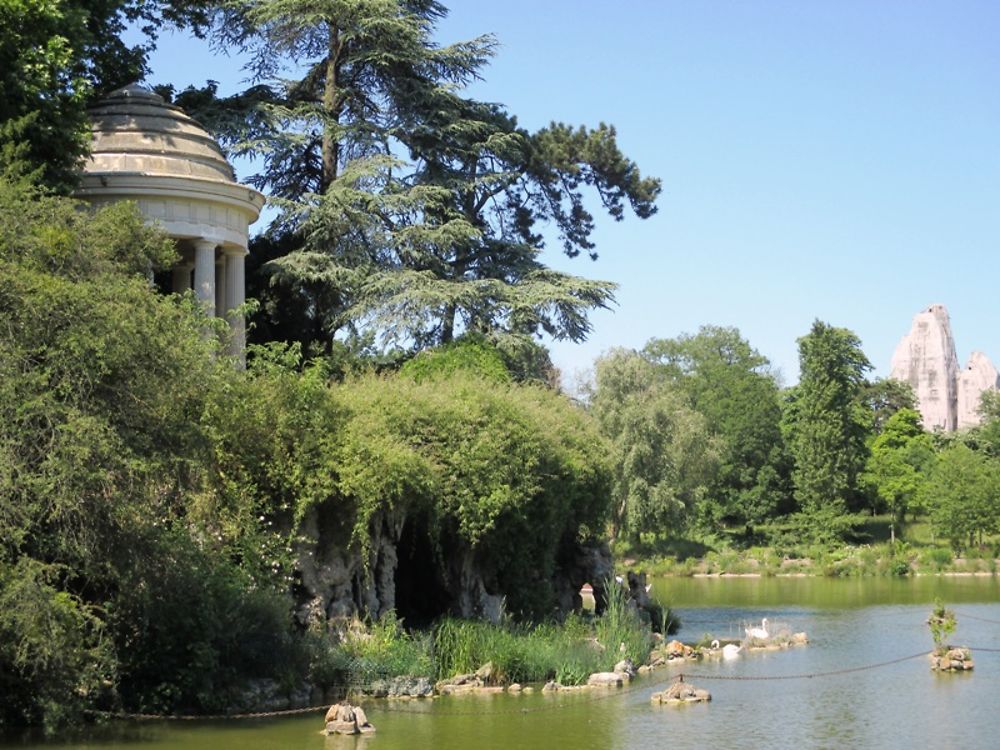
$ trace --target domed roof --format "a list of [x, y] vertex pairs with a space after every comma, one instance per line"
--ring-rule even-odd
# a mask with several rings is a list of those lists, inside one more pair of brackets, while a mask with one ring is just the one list
[[217, 143], [202, 126], [176, 106], [165, 103], [162, 97], [136, 83], [113, 92], [89, 110], [92, 126], [91, 156], [84, 168], [84, 173], [92, 175], [129, 173], [193, 179], [236, 184], [234, 172]]

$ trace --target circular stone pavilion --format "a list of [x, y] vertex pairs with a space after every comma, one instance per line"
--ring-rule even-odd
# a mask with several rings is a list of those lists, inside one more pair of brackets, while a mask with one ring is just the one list
[[153, 92], [135, 84], [116, 90], [89, 111], [92, 130], [91, 156], [85, 165], [80, 187], [75, 194], [97, 206], [113, 201], [134, 200], [146, 219], [161, 226], [176, 241], [180, 260], [160, 285], [178, 294], [193, 288], [209, 314], [229, 319], [233, 334], [233, 354], [242, 357], [246, 339], [243, 316], [233, 312], [245, 302], [244, 264], [248, 246], [248, 228], [258, 217], [265, 199], [257, 190], [236, 183], [234, 172], [215, 140], [197, 122]]

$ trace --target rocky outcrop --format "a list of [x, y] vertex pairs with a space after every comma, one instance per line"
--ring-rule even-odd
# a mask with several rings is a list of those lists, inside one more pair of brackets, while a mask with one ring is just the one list
[[984, 392], [997, 390], [1000, 385], [1000, 374], [986, 355], [979, 351], [973, 352], [964, 370], [959, 373], [957, 387], [957, 430], [977, 426], [981, 420], [979, 409], [981, 398]]
[[650, 701], [655, 704], [676, 705], [699, 702], [706, 702], [712, 700], [709, 691], [697, 688], [681, 679], [673, 684], [665, 691], [653, 693]]
[[968, 671], [974, 669], [974, 664], [970, 649], [962, 647], [949, 647], [930, 655], [931, 665], [932, 670], [939, 671]]
[[[372, 520], [367, 559], [350, 542], [350, 524], [332, 504], [311, 508], [302, 518], [296, 555], [296, 619], [302, 628], [346, 627], [354, 617], [378, 617], [392, 610], [411, 623], [432, 619], [443, 614], [499, 622], [504, 614], [504, 600], [511, 592], [497, 589], [497, 570], [484, 570], [473, 549], [457, 541], [449, 545], [446, 554], [432, 547], [426, 525], [402, 512], [387, 513]], [[592, 581], [597, 589], [611, 571], [611, 557], [606, 543], [572, 548], [551, 581], [557, 604], [563, 613], [580, 608], [579, 589], [584, 582]]]
[[934, 304], [914, 316], [910, 332], [899, 342], [891, 361], [891, 378], [909, 383], [915, 392], [924, 426], [930, 430], [954, 431], [957, 424], [957, 385], [958, 363], [948, 312], [943, 305]]
[[325, 730], [327, 735], [334, 734], [352, 735], [357, 734], [371, 734], [375, 732], [375, 728], [370, 724], [365, 713], [361, 707], [344, 703], [331, 705], [325, 717]]

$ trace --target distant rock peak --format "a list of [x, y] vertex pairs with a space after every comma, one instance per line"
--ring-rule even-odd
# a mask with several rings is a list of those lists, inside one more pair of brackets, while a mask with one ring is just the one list
[[892, 357], [890, 377], [910, 384], [914, 391], [925, 428], [931, 430], [953, 431], [974, 426], [981, 422], [978, 410], [982, 392], [1000, 388], [1000, 375], [987, 356], [980, 352], [973, 352], [965, 369], [960, 371], [947, 308], [942, 304], [932, 304], [914, 316], [910, 331], [900, 341]]
[[976, 351], [971, 354], [965, 369], [959, 374], [957, 393], [957, 428], [960, 430], [978, 425], [981, 420], [979, 408], [983, 392], [1000, 389], [1000, 374], [989, 358], [984, 353]]

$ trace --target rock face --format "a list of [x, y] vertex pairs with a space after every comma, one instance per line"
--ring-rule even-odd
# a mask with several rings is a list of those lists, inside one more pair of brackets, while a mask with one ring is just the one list
[[932, 430], [955, 431], [957, 424], [957, 386], [958, 362], [948, 313], [943, 305], [934, 304], [914, 316], [910, 332], [899, 342], [891, 361], [891, 378], [907, 382], [913, 387], [925, 428]]
[[1000, 388], [1000, 375], [987, 356], [980, 352], [973, 352], [965, 369], [959, 372], [956, 352], [948, 313], [943, 305], [934, 304], [914, 316], [911, 330], [899, 343], [892, 358], [890, 377], [910, 384], [914, 391], [925, 429], [949, 431], [977, 426], [981, 421], [978, 411], [982, 393]]
[[962, 429], [978, 425], [981, 420], [978, 411], [982, 394], [987, 391], [996, 390], [1000, 387], [1000, 374], [986, 355], [978, 351], [972, 353], [965, 369], [959, 373], [957, 387], [957, 429]]
[[[507, 592], [495, 589], [495, 571], [483, 570], [470, 546], [454, 543], [443, 561], [432, 551], [425, 528], [402, 513], [388, 513], [371, 520], [372, 537], [367, 560], [350, 543], [350, 526], [335, 507], [320, 506], [310, 509], [302, 520], [300, 540], [296, 550], [296, 619], [301, 627], [322, 629], [348, 622], [356, 616], [376, 618], [392, 610], [411, 623], [425, 621], [446, 613], [461, 617], [500, 622]], [[579, 589], [585, 581], [603, 581], [611, 569], [611, 555], [606, 545], [576, 547], [570, 559], [562, 561], [551, 583], [561, 612], [568, 612], [580, 605]]]

